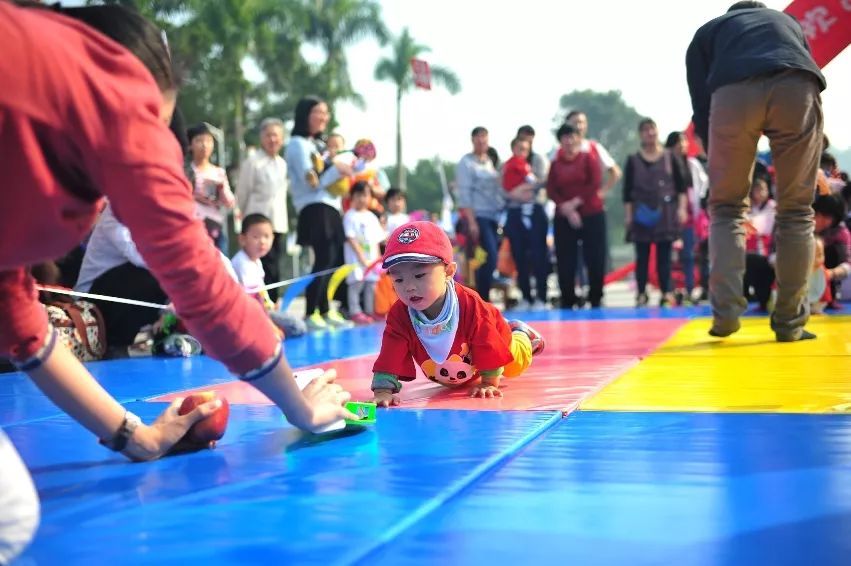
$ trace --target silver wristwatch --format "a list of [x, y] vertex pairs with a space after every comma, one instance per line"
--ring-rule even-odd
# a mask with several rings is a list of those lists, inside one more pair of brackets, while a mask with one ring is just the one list
[[138, 416], [126, 410], [123, 422], [114, 436], [110, 439], [100, 439], [99, 443], [114, 451], [120, 452], [125, 449], [130, 438], [136, 429], [142, 422]]

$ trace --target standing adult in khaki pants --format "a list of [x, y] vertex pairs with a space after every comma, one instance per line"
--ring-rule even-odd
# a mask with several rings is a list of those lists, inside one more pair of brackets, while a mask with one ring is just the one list
[[822, 141], [823, 121], [820, 94], [827, 84], [812, 56], [800, 25], [791, 15], [770, 9], [760, 2], [744, 1], [732, 5], [727, 13], [701, 26], [688, 49], [686, 61], [696, 132], [708, 146], [710, 187], [710, 296], [714, 318], [710, 336], [726, 337], [740, 329], [739, 317], [748, 305], [742, 293], [745, 268], [745, 212], [758, 141], [762, 133], [769, 138], [776, 174], [777, 213], [776, 218], [776, 275], [779, 295], [770, 322], [778, 341], [794, 341], [816, 337], [803, 329], [809, 315], [806, 299], [807, 276], [813, 260], [813, 200]]

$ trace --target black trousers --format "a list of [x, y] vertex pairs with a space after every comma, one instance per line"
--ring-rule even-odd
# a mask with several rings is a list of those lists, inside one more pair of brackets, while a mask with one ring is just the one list
[[767, 257], [759, 254], [749, 253], [746, 257], [746, 269], [744, 277], [744, 295], [749, 301], [755, 299], [763, 309], [767, 308], [768, 303], [770, 299], [772, 286], [775, 280], [775, 273], [774, 269], [769, 262]]
[[[315, 261], [311, 272], [314, 273], [341, 266], [343, 262], [343, 246], [336, 241], [329, 241], [323, 244], [317, 244], [312, 246]], [[306, 316], [309, 317], [317, 308], [324, 316], [330, 309], [327, 294], [331, 273], [315, 279], [306, 289]]]
[[636, 262], [635, 276], [639, 293], [645, 293], [648, 279], [650, 251], [651, 245], [655, 244], [656, 248], [656, 267], [660, 290], [663, 293], [667, 293], [672, 289], [670, 284], [671, 278], [672, 242], [668, 241], [666, 242], [635, 242]]
[[[275, 232], [271, 249], [265, 256], [261, 258], [261, 263], [265, 273], [264, 282], [267, 284], [275, 283], [280, 281], [280, 257], [282, 256], [284, 248], [284, 234]], [[268, 290], [270, 300], [275, 301], [279, 298], [280, 288]]]
[[584, 262], [587, 268], [589, 288], [588, 299], [592, 307], [600, 306], [602, 300], [606, 258], [608, 249], [605, 212], [581, 218], [583, 225], [578, 230], [572, 227], [566, 218], [557, 214], [554, 220], [554, 233], [559, 284], [561, 292], [561, 308], [572, 308], [577, 302], [575, 287], [579, 243], [581, 239]]
[[[517, 269], [517, 283], [525, 300], [531, 303], [534, 297], [545, 303], [547, 299], [547, 280], [550, 270], [550, 262], [546, 239], [548, 227], [548, 220], [542, 206], [535, 205], [531, 219], [531, 227], [527, 229], [523, 222], [523, 217], [520, 209], [509, 209], [504, 230], [510, 242], [512, 255]], [[536, 282], [536, 293], [533, 298], [531, 289], [530, 274], [534, 274]]]
[[[126, 262], [109, 270], [95, 279], [90, 290], [91, 293], [163, 304], [168, 303], [168, 299], [157, 281], [147, 269]], [[132, 344], [141, 327], [154, 323], [161, 313], [155, 308], [135, 306], [112, 302], [93, 300], [103, 315], [108, 347], [125, 347]]]

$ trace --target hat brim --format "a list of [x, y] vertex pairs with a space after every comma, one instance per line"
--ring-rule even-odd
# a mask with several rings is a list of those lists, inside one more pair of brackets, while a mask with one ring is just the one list
[[404, 263], [422, 263], [426, 264], [443, 263], [442, 259], [435, 256], [415, 253], [406, 253], [402, 254], [396, 254], [385, 259], [382, 264], [382, 269], [387, 269], [397, 264]]

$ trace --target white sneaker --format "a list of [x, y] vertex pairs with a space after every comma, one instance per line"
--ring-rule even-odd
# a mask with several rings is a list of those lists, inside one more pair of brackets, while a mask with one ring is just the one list
[[328, 329], [328, 325], [325, 320], [322, 316], [318, 311], [314, 311], [312, 315], [305, 319], [306, 328], [310, 331], [322, 331]]
[[351, 328], [355, 326], [353, 322], [344, 318], [338, 311], [334, 310], [328, 312], [325, 316], [325, 320], [329, 327], [334, 328]]
[[524, 299], [522, 299], [516, 303], [512, 310], [530, 310], [531, 306], [529, 302], [528, 302]]
[[549, 305], [543, 301], [537, 300], [532, 303], [530, 310], [533, 311], [542, 311], [549, 310]]

